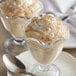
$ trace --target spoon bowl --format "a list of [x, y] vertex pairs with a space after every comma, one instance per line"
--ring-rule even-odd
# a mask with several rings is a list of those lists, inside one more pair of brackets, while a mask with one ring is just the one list
[[24, 64], [18, 59], [14, 56], [8, 54], [4, 54], [3, 57], [3, 61], [5, 65], [8, 70], [9, 71], [16, 74], [22, 74], [20, 73], [26, 74], [31, 76], [35, 76], [35, 75], [29, 72], [26, 72], [26, 68]]

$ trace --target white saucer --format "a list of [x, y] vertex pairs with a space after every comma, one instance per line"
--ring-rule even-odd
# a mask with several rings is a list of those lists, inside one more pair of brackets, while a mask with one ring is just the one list
[[[76, 59], [68, 53], [66, 52], [62, 52], [61, 54], [57, 59], [54, 64], [56, 64], [59, 68], [61, 70], [62, 74], [61, 76], [76, 76]], [[31, 55], [29, 51], [25, 52], [21, 54], [18, 56], [16, 57], [23, 62], [27, 67], [27, 70], [31, 70], [29, 69], [33, 64], [37, 63], [36, 62]], [[7, 76], [14, 76], [12, 75], [8, 73], [7, 72]], [[24, 76], [23, 74], [22, 76]]]

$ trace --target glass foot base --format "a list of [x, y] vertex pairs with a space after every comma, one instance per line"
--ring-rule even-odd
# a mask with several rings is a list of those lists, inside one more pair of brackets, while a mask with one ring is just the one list
[[26, 39], [19, 39], [15, 40], [14, 38], [10, 38], [12, 39], [7, 39], [9, 40], [5, 41], [4, 46], [5, 53], [6, 52], [15, 56], [20, 54], [20, 53], [24, 52], [28, 50], [27, 44], [25, 40]]
[[35, 65], [31, 70], [31, 72], [37, 76], [61, 76], [61, 73], [58, 67], [54, 64], [50, 65], [49, 65], [45, 67], [46, 66], [39, 65]]

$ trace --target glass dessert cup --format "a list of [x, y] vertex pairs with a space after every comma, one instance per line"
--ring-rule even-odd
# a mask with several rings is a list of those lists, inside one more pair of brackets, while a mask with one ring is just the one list
[[32, 55], [35, 59], [35, 61], [36, 59], [39, 63], [33, 66], [33, 68], [31, 68], [32, 73], [36, 74], [38, 76], [61, 76], [61, 73], [58, 67], [54, 64], [53, 64], [56, 59], [60, 54], [61, 53], [64, 46], [64, 44], [66, 40], [67, 39], [60, 39], [56, 41], [49, 43], [46, 44], [33, 38], [28, 38], [28, 40], [27, 41]]
[[28, 49], [25, 37], [25, 26], [26, 26], [25, 22], [25, 18], [17, 17], [9, 17], [4, 16], [0, 18], [2, 19], [1, 20], [3, 25], [8, 32], [8, 33], [13, 37], [4, 42], [4, 49], [6, 52], [11, 54], [15, 56], [16, 55], [18, 55], [23, 52], [28, 50]]
[[35, 65], [34, 64], [33, 68], [31, 68], [32, 73], [33, 73], [38, 76], [61, 76], [61, 73], [59, 69], [54, 63], [54, 62], [56, 59], [60, 54], [61, 53], [64, 46], [65, 41], [69, 38], [69, 29], [63, 25], [66, 25], [64, 24], [63, 24], [61, 20], [57, 19], [53, 14], [47, 14], [43, 13], [39, 15], [38, 16], [33, 18], [31, 22], [32, 23], [28, 25], [28, 28], [27, 26], [25, 33], [26, 31], [27, 42], [30, 49], [30, 51], [35, 60], [39, 63]]
[[28, 18], [20, 16], [10, 16], [12, 17], [8, 16], [5, 16], [2, 10], [0, 8], [0, 14], [1, 18], [0, 18], [4, 27], [12, 37], [12, 38], [7, 40], [6, 42], [5, 40], [4, 46], [4, 50], [8, 53], [12, 54], [13, 55], [18, 55], [23, 52], [28, 50], [27, 44], [26, 41], [25, 33], [25, 29], [27, 26], [31, 21], [31, 19], [41, 11], [43, 7], [41, 2], [39, 2], [40, 7], [36, 9], [34, 13], [33, 12], [32, 16]]

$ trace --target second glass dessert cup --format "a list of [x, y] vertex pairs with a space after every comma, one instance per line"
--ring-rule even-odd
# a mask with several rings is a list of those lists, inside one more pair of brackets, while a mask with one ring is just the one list
[[1, 19], [2, 23], [5, 28], [9, 33], [12, 37], [13, 38], [11, 38], [6, 41], [5, 41], [4, 45], [4, 49], [6, 52], [15, 56], [18, 55], [23, 52], [28, 50], [28, 48], [25, 37], [25, 28], [28, 23], [25, 24], [26, 20], [24, 17], [12, 17], [2, 16]]
[[42, 3], [39, 1], [38, 0], [39, 8], [37, 8], [34, 12], [31, 17], [21, 16], [5, 16], [3, 11], [4, 10], [0, 9], [0, 18], [5, 29], [5, 31], [6, 29], [11, 36], [12, 36], [12, 38], [7, 40], [4, 44], [4, 50], [8, 53], [12, 54], [13, 55], [18, 55], [23, 52], [28, 50], [27, 44], [26, 41], [25, 33], [25, 29], [27, 26], [31, 21], [31, 19], [41, 11], [43, 7]]

